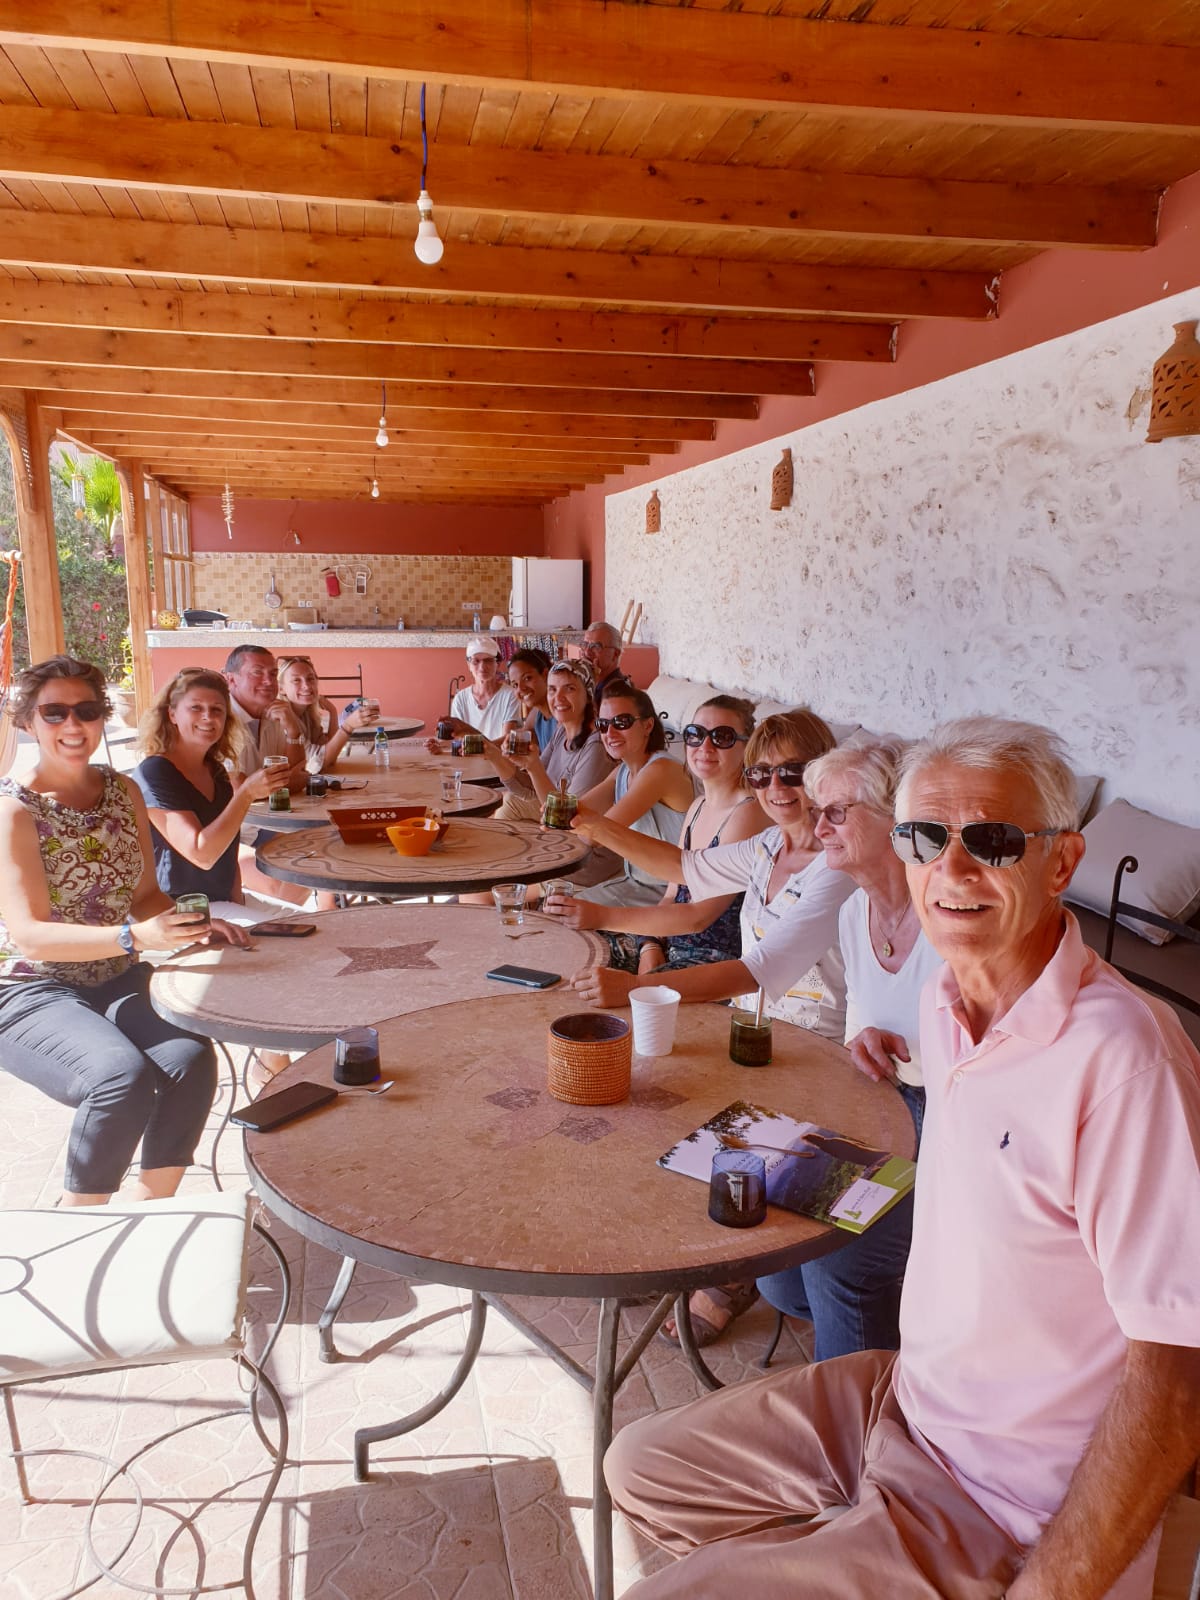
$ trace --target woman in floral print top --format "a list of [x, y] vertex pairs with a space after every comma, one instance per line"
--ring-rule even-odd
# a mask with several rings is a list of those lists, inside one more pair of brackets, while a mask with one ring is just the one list
[[[135, 1198], [162, 1198], [173, 1194], [190, 1160], [216, 1088], [213, 1046], [168, 1024], [153, 1011], [148, 994], [149, 969], [136, 960], [140, 950], [174, 950], [195, 941], [194, 925], [157, 886], [145, 806], [135, 785], [106, 766], [91, 765], [108, 709], [102, 676], [94, 666], [59, 655], [27, 670], [13, 687], [14, 722], [33, 734], [38, 746], [37, 765], [25, 784], [0, 779], [0, 1066], [75, 1110], [64, 1179], [63, 1205], [102, 1204], [118, 1186], [140, 1143], [141, 1169]], [[242, 930], [215, 925], [213, 937], [246, 943]]]

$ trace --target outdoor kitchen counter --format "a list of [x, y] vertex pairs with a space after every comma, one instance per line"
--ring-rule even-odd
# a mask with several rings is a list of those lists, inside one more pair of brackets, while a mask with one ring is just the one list
[[[310, 657], [321, 679], [350, 675], [356, 682], [332, 682], [325, 686], [330, 694], [355, 693], [360, 665], [364, 693], [380, 700], [382, 714], [422, 717], [430, 730], [447, 708], [450, 681], [458, 677], [467, 682], [466, 646], [477, 634], [462, 629], [329, 629], [322, 631], [185, 628], [147, 631], [155, 692], [186, 665], [219, 669], [237, 644], [252, 644], [271, 650], [276, 656], [301, 654]], [[658, 650], [654, 645], [628, 646], [622, 665], [638, 686], [647, 687], [658, 673]], [[569, 646], [582, 635], [564, 630], [556, 635]], [[512, 630], [518, 638], [525, 630]]]

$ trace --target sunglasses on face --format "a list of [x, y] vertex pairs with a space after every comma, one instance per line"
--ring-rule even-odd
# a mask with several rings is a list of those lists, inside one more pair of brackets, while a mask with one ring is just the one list
[[744, 768], [744, 776], [747, 783], [753, 789], [759, 790], [768, 788], [774, 775], [780, 784], [789, 788], [797, 788], [802, 786], [807, 763], [799, 761], [788, 761], [776, 765], [764, 764], [757, 764]]
[[849, 810], [862, 802], [855, 801], [831, 804], [823, 807], [817, 806], [810, 807], [810, 823], [815, 827], [823, 817], [832, 825], [836, 827], [844, 824]]
[[73, 716], [80, 722], [90, 724], [103, 719], [106, 714], [106, 708], [103, 702], [98, 700], [88, 700], [75, 703], [64, 703], [54, 702], [39, 704], [36, 709], [43, 721], [50, 725], [61, 725]]
[[1025, 855], [1028, 839], [1058, 836], [1067, 830], [1054, 828], [1026, 832], [1013, 823], [979, 821], [956, 827], [937, 822], [921, 820], [899, 823], [892, 829], [891, 838], [895, 854], [907, 864], [929, 864], [942, 854], [953, 836], [957, 835], [966, 851], [974, 860], [987, 867], [1004, 868], [1015, 866]]
[[722, 725], [710, 729], [694, 724], [689, 724], [683, 729], [682, 736], [685, 745], [690, 748], [701, 748], [708, 739], [716, 749], [729, 749], [739, 742], [747, 742], [749, 736], [740, 734], [732, 726]]
[[596, 717], [595, 727], [603, 734], [611, 728], [621, 731], [626, 731], [641, 719], [632, 714], [619, 714], [611, 718]]

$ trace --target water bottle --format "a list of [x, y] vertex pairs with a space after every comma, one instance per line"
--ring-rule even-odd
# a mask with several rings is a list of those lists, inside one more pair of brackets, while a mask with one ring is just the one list
[[380, 725], [375, 732], [373, 747], [373, 757], [376, 768], [386, 769], [390, 767], [390, 747], [388, 738], [384, 728]]

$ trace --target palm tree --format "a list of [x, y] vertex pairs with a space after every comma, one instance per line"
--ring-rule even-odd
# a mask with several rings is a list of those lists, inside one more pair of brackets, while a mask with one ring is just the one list
[[121, 494], [119, 478], [114, 464], [105, 458], [91, 455], [76, 457], [65, 451], [52, 468], [62, 482], [70, 488], [78, 519], [87, 521], [100, 537], [103, 546], [97, 553], [101, 559], [111, 560], [115, 557], [114, 542], [115, 530], [121, 514]]

